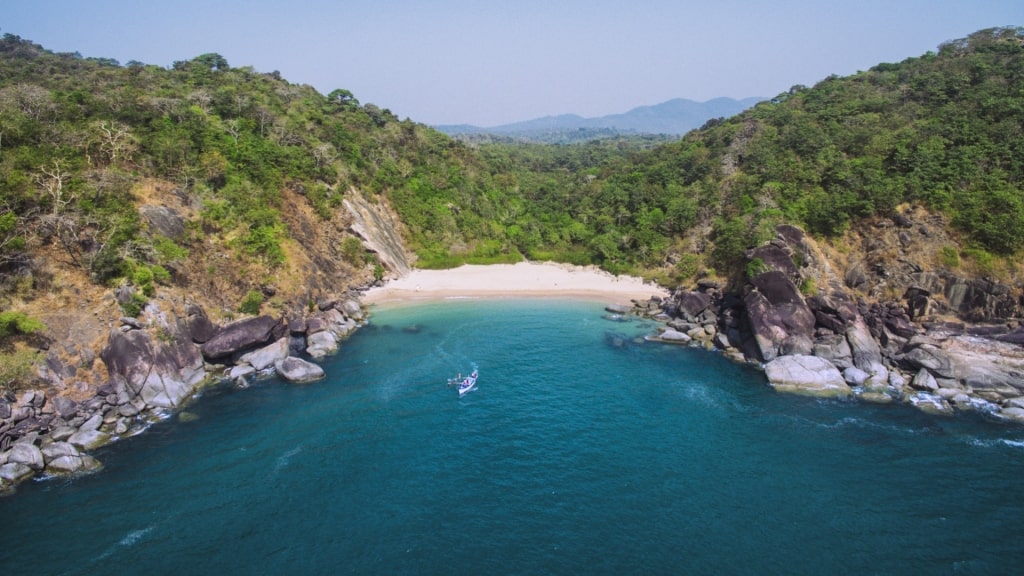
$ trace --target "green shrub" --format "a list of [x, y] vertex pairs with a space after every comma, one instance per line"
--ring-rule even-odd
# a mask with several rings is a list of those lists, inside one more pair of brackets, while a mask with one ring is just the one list
[[0, 312], [0, 338], [5, 338], [12, 335], [18, 334], [27, 335], [39, 332], [45, 329], [45, 325], [37, 319], [28, 316], [22, 312], [8, 311]]
[[357, 267], [362, 267], [365, 263], [363, 256], [364, 250], [362, 243], [357, 237], [349, 236], [342, 241], [341, 251], [344, 259], [351, 264]]
[[147, 266], [142, 265], [137, 266], [132, 276], [132, 282], [142, 290], [143, 294], [149, 297], [153, 296], [155, 292], [155, 288], [153, 285], [154, 278], [155, 276], [153, 270]]
[[941, 265], [950, 268], [955, 268], [959, 266], [959, 254], [956, 248], [952, 246], [943, 246], [939, 252], [939, 260]]
[[153, 241], [153, 248], [160, 262], [175, 262], [185, 260], [189, 254], [188, 250], [178, 245], [173, 241], [165, 237], [159, 237]]
[[748, 278], [754, 278], [765, 272], [769, 271], [769, 268], [761, 258], [755, 258], [748, 263], [746, 270]]
[[980, 248], [972, 247], [963, 250], [964, 256], [970, 258], [973, 262], [976, 268], [977, 273], [984, 276], [994, 276], [996, 259], [994, 255], [987, 251]]
[[21, 348], [10, 352], [0, 353], [0, 394], [19, 392], [20, 385], [27, 384], [32, 375], [32, 367], [39, 355], [37, 351], [29, 348]]
[[168, 270], [162, 266], [158, 265], [153, 265], [151, 268], [153, 278], [156, 282], [160, 284], [165, 285], [169, 284], [170, 280], [170, 274]]
[[121, 304], [122, 310], [126, 316], [133, 318], [138, 316], [149, 300], [143, 294], [133, 293], [131, 299], [127, 302]]
[[812, 296], [817, 293], [816, 280], [812, 277], [807, 277], [801, 282], [800, 289], [801, 294], [805, 296]]
[[258, 315], [260, 312], [260, 308], [264, 301], [264, 296], [260, 291], [254, 290], [250, 290], [247, 294], [239, 306], [239, 312], [251, 315]]
[[692, 279], [699, 272], [700, 258], [697, 254], [689, 253], [681, 255], [675, 267], [679, 277], [682, 279]]

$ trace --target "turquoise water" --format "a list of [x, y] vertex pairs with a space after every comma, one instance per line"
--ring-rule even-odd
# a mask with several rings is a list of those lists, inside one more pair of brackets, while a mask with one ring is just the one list
[[[1024, 557], [1024, 431], [970, 418], [938, 419], [902, 406], [875, 406], [776, 394], [764, 384], [763, 374], [704, 351], [638, 342], [654, 325], [606, 321], [597, 303], [502, 301], [457, 301], [382, 310], [325, 365], [330, 379], [302, 387], [265, 379], [242, 391], [227, 387], [207, 391], [189, 410], [196, 419], [172, 419], [98, 453], [106, 469], [91, 477], [24, 484], [15, 497], [0, 499], [0, 574], [50, 574], [984, 574], [1019, 573]], [[477, 366], [479, 386], [460, 400], [445, 379]]]

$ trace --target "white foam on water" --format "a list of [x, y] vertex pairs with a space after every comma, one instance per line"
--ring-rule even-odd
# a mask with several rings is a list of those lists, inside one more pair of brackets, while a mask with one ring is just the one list
[[94, 560], [94, 564], [105, 560], [115, 554], [119, 549], [132, 547], [155, 529], [155, 524], [142, 529], [136, 530], [130, 532], [114, 545], [110, 547]]
[[290, 463], [290, 459], [303, 451], [302, 444], [285, 453], [277, 459], [273, 472], [275, 473], [287, 467]]

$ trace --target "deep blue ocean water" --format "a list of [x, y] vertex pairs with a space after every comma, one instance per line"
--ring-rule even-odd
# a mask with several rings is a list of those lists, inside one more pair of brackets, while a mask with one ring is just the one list
[[[943, 420], [904, 407], [817, 400], [773, 392], [757, 369], [732, 363], [713, 352], [642, 342], [654, 324], [603, 320], [601, 304], [539, 300], [463, 300], [376, 310], [371, 321], [325, 363], [328, 380], [300, 387], [267, 378], [244, 390], [226, 386], [208, 390], [181, 416], [99, 451], [104, 471], [79, 479], [32, 482], [1, 502], [0, 574], [1010, 574], [1024, 570], [1024, 431], [965, 416]], [[445, 379], [477, 366], [480, 372], [478, 388], [461, 399]]]

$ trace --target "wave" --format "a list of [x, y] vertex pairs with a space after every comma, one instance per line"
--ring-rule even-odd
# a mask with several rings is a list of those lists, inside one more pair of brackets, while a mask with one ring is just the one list
[[278, 458], [273, 469], [272, 474], [274, 474], [287, 467], [290, 463], [290, 459], [303, 451], [303, 446], [300, 445], [288, 451]]
[[131, 531], [115, 544], [107, 549], [103, 553], [93, 560], [94, 564], [105, 560], [117, 553], [120, 549], [132, 547], [144, 538], [156, 528], [154, 524], [142, 529]]
[[1019, 449], [1024, 449], [1024, 440], [1017, 440], [1005, 438], [984, 439], [975, 437], [968, 437], [963, 440], [968, 444], [972, 446], [984, 448], [994, 448], [1002, 446], [1006, 446]]

